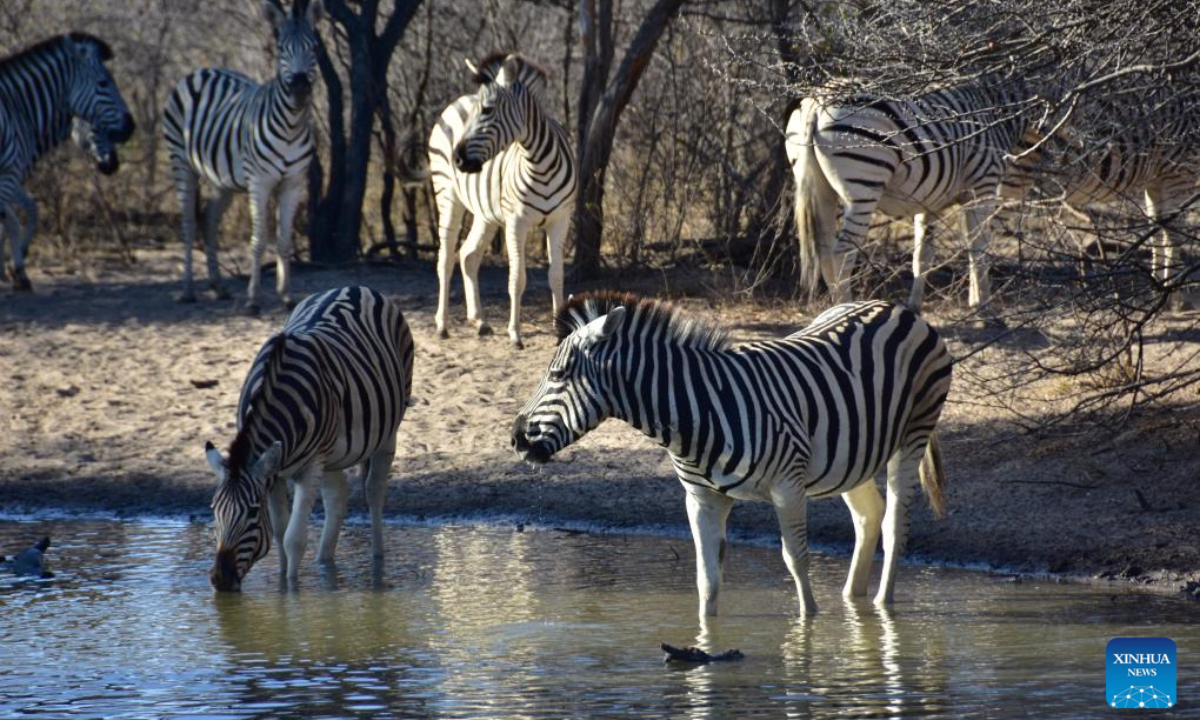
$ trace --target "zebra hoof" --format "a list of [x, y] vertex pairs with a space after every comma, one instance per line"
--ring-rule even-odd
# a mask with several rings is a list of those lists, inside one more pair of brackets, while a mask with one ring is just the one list
[[524, 347], [523, 341], [519, 338], [513, 338], [511, 342], [512, 347], [517, 350], [523, 350], [525, 346]]
[[287, 310], [291, 311], [297, 306], [298, 302], [297, 300], [290, 298], [285, 298], [283, 301], [284, 306]]
[[261, 315], [261, 309], [259, 305], [255, 304], [249, 304], [243, 309], [243, 313], [247, 316], [254, 317]]
[[27, 278], [21, 277], [14, 280], [14, 291], [20, 293], [32, 293], [33, 289], [30, 282]]
[[188, 290], [175, 297], [175, 302], [182, 304], [193, 304], [197, 302], [197, 298], [193, 291]]
[[227, 300], [231, 299], [232, 295], [229, 291], [222, 287], [214, 287], [213, 290], [214, 295], [217, 300]]
[[441, 328], [437, 330], [436, 335], [438, 339], [449, 339], [449, 334], [446, 328]]
[[477, 329], [477, 333], [479, 337], [484, 337], [492, 335], [493, 331], [491, 327], [485, 323], [481, 323]]

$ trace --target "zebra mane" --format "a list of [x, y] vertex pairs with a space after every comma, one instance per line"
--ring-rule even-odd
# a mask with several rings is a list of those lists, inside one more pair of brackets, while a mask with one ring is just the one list
[[264, 361], [262, 379], [246, 404], [246, 414], [236, 435], [230, 445], [227, 457], [227, 477], [232, 478], [239, 477], [243, 471], [248, 471], [253, 447], [250, 430], [252, 417], [267, 394], [268, 386], [272, 384], [282, 360], [287, 337], [284, 331], [267, 340], [271, 347]]
[[666, 336], [678, 344], [710, 350], [719, 351], [728, 349], [731, 344], [725, 329], [711, 322], [690, 316], [683, 310], [667, 302], [652, 298], [644, 298], [631, 293], [602, 291], [584, 293], [573, 297], [560, 309], [554, 320], [556, 336], [559, 342], [590, 322], [607, 314], [616, 307], [624, 306], [628, 313], [627, 328], [632, 322], [664, 329]]
[[15, 65], [19, 65], [31, 58], [36, 58], [44, 54], [49, 53], [62, 46], [66, 41], [91, 43], [98, 47], [101, 59], [105, 61], [111, 60], [114, 56], [113, 50], [109, 44], [94, 35], [81, 32], [72, 32], [51, 37], [17, 51], [5, 57], [0, 60], [0, 72]]
[[478, 71], [471, 78], [474, 83], [484, 85], [494, 81], [507, 57], [511, 54], [515, 54], [522, 66], [522, 71], [520, 75], [524, 76], [527, 72], [532, 72], [538, 79], [545, 81], [548, 77], [548, 72], [544, 67], [519, 53], [512, 53], [501, 51], [493, 51], [474, 64]]

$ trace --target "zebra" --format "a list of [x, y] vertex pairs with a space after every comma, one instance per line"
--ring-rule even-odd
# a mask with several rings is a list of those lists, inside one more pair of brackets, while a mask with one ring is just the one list
[[[814, 291], [819, 275], [827, 285], [836, 304], [850, 299], [850, 278], [876, 209], [892, 217], [914, 217], [913, 283], [908, 306], [919, 312], [923, 301], [926, 274], [933, 258], [933, 246], [927, 237], [930, 221], [952, 205], [962, 205], [968, 230], [970, 275], [969, 306], [982, 310], [990, 300], [987, 249], [991, 236], [986, 224], [1001, 199], [1022, 199], [1031, 179], [1013, 168], [1011, 158], [1037, 141], [1024, 111], [1022, 84], [1012, 81], [997, 81], [986, 85], [940, 88], [908, 101], [858, 98], [842, 105], [807, 97], [789, 114], [784, 147], [796, 181], [795, 217], [799, 239], [800, 288]], [[836, 222], [838, 208], [842, 214], [839, 228]]]
[[[936, 330], [911, 310], [878, 301], [844, 304], [825, 312], [808, 327], [784, 338], [732, 346], [724, 331], [659, 301], [609, 293], [573, 297], [555, 318], [560, 343], [538, 388], [514, 420], [511, 445], [525, 461], [541, 464], [610, 417], [620, 418], [666, 447], [684, 490], [696, 552], [700, 615], [716, 615], [726, 544], [726, 521], [734, 500], [763, 500], [773, 503], [781, 526], [784, 558], [795, 581], [802, 613], [817, 611], [808, 576], [807, 499], [842, 495], [855, 521], [856, 541], [845, 596], [864, 596], [882, 525], [885, 555], [883, 577], [875, 603], [892, 604], [898, 560], [908, 539], [908, 512], [920, 481], [937, 515], [942, 514], [945, 477], [935, 427], [951, 383], [951, 359]], [[887, 465], [887, 513], [873, 475]]]
[[[306, 547], [307, 520], [315, 498], [312, 485], [320, 479], [325, 515], [318, 560], [331, 563], [349, 495], [344, 470], [359, 464], [371, 518], [373, 558], [383, 559], [382, 516], [388, 476], [396, 450], [396, 434], [411, 398], [414, 349], [412, 335], [397, 303], [367, 287], [343, 287], [310, 296], [295, 307], [282, 331], [266, 341], [254, 361], [242, 388], [238, 408], [238, 431], [225, 457], [210, 441], [205, 446], [208, 463], [220, 482], [212, 503], [218, 545], [209, 580], [218, 591], [238, 590], [250, 567], [269, 552], [272, 534], [281, 551], [281, 574], [295, 579]], [[294, 478], [294, 503], [289, 514], [287, 487], [282, 478]]]
[[445, 339], [450, 284], [464, 211], [470, 211], [474, 219], [460, 254], [468, 319], [482, 336], [491, 332], [482, 315], [477, 277], [486, 239], [497, 226], [504, 227], [509, 264], [510, 315], [507, 333], [517, 349], [523, 348], [520, 326], [520, 309], [526, 281], [526, 237], [530, 230], [542, 228], [546, 235], [550, 283], [554, 313], [563, 305], [563, 243], [568, 229], [577, 185], [575, 162], [566, 130], [546, 111], [543, 102], [547, 80], [546, 71], [520, 55], [493, 54], [476, 63], [465, 61], [479, 87], [478, 93], [460, 97], [444, 110], [429, 139], [429, 164], [439, 217], [439, 300], [435, 319], [439, 336]]
[[235, 193], [247, 193], [250, 199], [252, 264], [246, 311], [252, 315], [260, 312], [260, 275], [262, 259], [271, 229], [270, 199], [277, 192], [278, 224], [276, 241], [278, 294], [287, 308], [294, 306], [290, 294], [290, 264], [294, 218], [306, 180], [307, 170], [315, 151], [311, 118], [311, 94], [317, 71], [316, 51], [318, 42], [315, 27], [323, 16], [322, 0], [313, 0], [302, 13], [303, 0], [296, 0], [290, 17], [275, 0], [262, 0], [262, 12], [274, 31], [277, 58], [275, 78], [261, 84], [236, 71], [220, 68], [200, 69], [179, 81], [164, 108], [163, 129], [175, 187], [181, 203], [184, 250], [184, 287], [180, 302], [195, 302], [192, 275], [192, 253], [195, 242], [199, 179], [203, 178], [216, 189], [216, 195], [208, 204], [205, 214], [205, 241], [208, 281], [219, 299], [229, 297], [221, 285], [216, 243], [221, 219]]
[[[115, 57], [111, 47], [101, 39], [85, 33], [72, 32], [47, 39], [0, 60], [0, 225], [0, 278], [5, 273], [4, 237], [12, 244], [14, 290], [29, 292], [32, 287], [25, 270], [25, 254], [36, 231], [38, 207], [24, 187], [24, 182], [37, 160], [72, 135], [72, 118], [84, 119], [111, 144], [128, 141], [135, 129], [135, 123], [105, 62]], [[111, 164], [98, 162], [97, 169], [106, 175], [117, 170], [115, 147]], [[19, 221], [18, 210], [25, 215], [24, 227]]]
[[[1180, 283], [1176, 275], [1185, 263], [1180, 254], [1179, 230], [1172, 218], [1195, 204], [1197, 198], [1197, 175], [1200, 171], [1200, 113], [1190, 98], [1154, 93], [1149, 97], [1139, 96], [1140, 113], [1113, 100], [1094, 100], [1082, 115], [1089, 119], [1086, 126], [1081, 123], [1068, 124], [1047, 142], [1049, 163], [1023, 159], [1018, 162], [1028, 172], [1040, 171], [1050, 194], [1058, 196], [1069, 209], [1091, 223], [1090, 209], [1097, 205], [1141, 197], [1149, 221], [1162, 227], [1160, 241], [1151, 244], [1152, 256], [1151, 272], [1158, 283]], [[1200, 307], [1200, 293], [1191, 288], [1173, 291], [1167, 303], [1172, 310], [1180, 310], [1187, 306]]]

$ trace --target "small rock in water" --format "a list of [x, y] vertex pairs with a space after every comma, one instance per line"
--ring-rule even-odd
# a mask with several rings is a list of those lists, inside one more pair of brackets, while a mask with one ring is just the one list
[[694, 647], [677, 648], [666, 643], [660, 643], [661, 648], [666, 654], [663, 661], [672, 661], [696, 663], [735, 661], [744, 659], [744, 655], [739, 649], [732, 649], [716, 655], [712, 655], [701, 649]]

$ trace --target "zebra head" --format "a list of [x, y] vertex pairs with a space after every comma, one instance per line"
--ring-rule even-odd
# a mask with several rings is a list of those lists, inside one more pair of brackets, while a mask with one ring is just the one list
[[303, 0], [296, 0], [290, 17], [282, 8], [277, 0], [263, 0], [262, 5], [263, 14], [272, 27], [276, 45], [276, 64], [277, 78], [289, 95], [300, 103], [307, 102], [316, 79], [318, 38], [315, 27], [324, 15], [322, 0], [312, 0], [302, 14]]
[[85, 151], [91, 153], [96, 162], [97, 169], [104, 175], [110, 175], [116, 172], [119, 166], [119, 160], [115, 144], [107, 133], [97, 131], [95, 127], [80, 118], [74, 118], [72, 128], [72, 138], [77, 145]]
[[617, 344], [614, 336], [625, 322], [627, 311], [623, 304], [603, 308], [591, 300], [566, 305], [556, 321], [562, 340], [536, 392], [517, 416], [512, 427], [512, 447], [524, 461], [540, 464], [546, 463], [555, 453], [576, 441], [611, 415], [611, 359]]
[[72, 33], [67, 36], [68, 51], [72, 57], [74, 70], [71, 74], [67, 91], [67, 102], [72, 115], [85, 121], [106, 138], [106, 142], [122, 143], [130, 139], [135, 129], [135, 123], [105, 63], [113, 57], [112, 49], [99, 38], [81, 33]]
[[527, 126], [529, 100], [540, 101], [546, 82], [546, 72], [517, 54], [500, 55], [496, 54], [482, 60], [478, 66], [469, 60], [464, 61], [480, 86], [460, 139], [453, 151], [453, 162], [458, 171], [466, 173], [479, 173], [483, 165], [525, 134]]
[[224, 459], [211, 442], [206, 444], [206, 455], [210, 467], [219, 480], [219, 486], [212, 502], [215, 529], [216, 553], [210, 576], [211, 585], [218, 591], [239, 591], [243, 579], [255, 562], [266, 556], [270, 548], [271, 525], [269, 513], [264, 506], [271, 486], [276, 481], [282, 454], [282, 444], [276, 441], [253, 462], [249, 462], [249, 445], [240, 433], [230, 452], [229, 460]]

